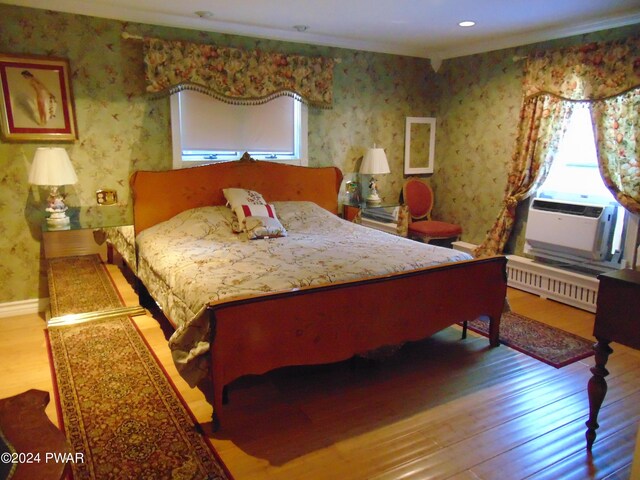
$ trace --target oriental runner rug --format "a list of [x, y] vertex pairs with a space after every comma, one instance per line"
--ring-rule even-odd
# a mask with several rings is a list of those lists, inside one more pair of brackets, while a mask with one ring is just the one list
[[[565, 366], [594, 354], [593, 347], [594, 342], [527, 317], [513, 312], [504, 312], [501, 318], [499, 339], [501, 343], [557, 368]], [[468, 329], [488, 337], [488, 319], [481, 318], [468, 322]]]
[[48, 266], [47, 270], [51, 317], [55, 317], [86, 312], [101, 311], [122, 307], [124, 304], [98, 254], [86, 255], [54, 258], [47, 261]]
[[208, 440], [200, 432], [199, 426], [150, 350], [130, 318], [124, 316], [49, 328], [47, 334], [59, 408], [65, 433], [75, 453], [80, 453], [82, 461], [71, 464], [74, 479], [125, 479], [142, 478], [165, 479], [230, 479], [231, 476]]
[[[68, 440], [80, 461], [71, 464], [74, 479], [229, 479], [233, 478], [209, 441], [201, 432], [200, 427], [130, 317], [126, 315], [102, 315], [75, 323], [59, 323], [48, 328], [46, 332], [59, 416]], [[97, 254], [49, 260], [48, 268], [52, 318], [78, 312], [115, 312], [123, 304], [108, 272]]]

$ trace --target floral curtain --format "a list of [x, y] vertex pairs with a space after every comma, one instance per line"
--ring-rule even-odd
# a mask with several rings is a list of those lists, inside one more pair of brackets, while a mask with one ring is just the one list
[[640, 213], [640, 37], [632, 37], [617, 42], [595, 43], [549, 52], [539, 52], [526, 60], [523, 84], [524, 97], [515, 152], [511, 160], [510, 173], [503, 206], [494, 225], [476, 251], [476, 257], [501, 253], [511, 233], [515, 220], [516, 206], [544, 181], [558, 143], [564, 132], [575, 101], [590, 103], [600, 169], [604, 182], [621, 204], [634, 213]]
[[573, 105], [550, 95], [538, 95], [525, 99], [521, 110], [519, 128], [515, 152], [512, 156], [508, 180], [502, 207], [494, 225], [481, 245], [477, 247], [474, 253], [476, 257], [490, 256], [502, 252], [515, 223], [516, 217], [516, 208], [519, 202], [528, 197], [545, 180], [558, 144], [564, 133]]
[[636, 88], [621, 95], [592, 103], [592, 116], [596, 131], [596, 144], [599, 160], [600, 172], [605, 184], [615, 197], [618, 202], [629, 211], [636, 214], [640, 214], [640, 88]]
[[147, 91], [161, 96], [168, 95], [186, 89], [196, 90], [210, 95], [222, 101], [237, 104], [260, 104], [282, 95], [292, 96], [312, 106], [330, 108], [332, 104], [334, 58], [312, 57], [275, 53], [177, 41], [169, 41], [151, 38], [144, 38], [144, 56]]

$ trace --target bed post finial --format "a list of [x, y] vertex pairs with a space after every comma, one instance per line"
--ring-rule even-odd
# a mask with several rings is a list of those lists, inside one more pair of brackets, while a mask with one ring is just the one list
[[244, 162], [255, 162], [258, 160], [253, 159], [248, 152], [245, 152], [241, 158], [240, 157], [239, 161]]

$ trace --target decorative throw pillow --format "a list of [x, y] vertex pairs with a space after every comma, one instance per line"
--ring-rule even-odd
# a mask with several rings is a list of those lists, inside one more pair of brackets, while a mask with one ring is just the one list
[[244, 204], [245, 205], [240, 205], [234, 208], [234, 212], [236, 215], [237, 219], [242, 231], [244, 231], [244, 218], [251, 216], [259, 216], [272, 218], [277, 219], [274, 206], [269, 204], [262, 205], [258, 205]]
[[[225, 188], [223, 191], [227, 204], [235, 214], [237, 208], [242, 205], [264, 205], [267, 203], [261, 194], [255, 191], [239, 188]], [[232, 230], [237, 233], [243, 231], [242, 223], [242, 219], [240, 219], [236, 216], [232, 222]]]
[[249, 239], [258, 239], [282, 237], [287, 236], [287, 233], [285, 229], [277, 218], [261, 216], [247, 216], [244, 220], [244, 225]]
[[227, 205], [231, 207], [235, 211], [236, 207], [246, 204], [253, 205], [264, 205], [267, 203], [261, 194], [255, 191], [238, 188], [227, 188], [223, 190], [223, 195], [227, 201]]

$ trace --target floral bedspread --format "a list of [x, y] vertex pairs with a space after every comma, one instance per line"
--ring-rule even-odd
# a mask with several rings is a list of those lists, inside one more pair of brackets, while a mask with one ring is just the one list
[[125, 225], [125, 226], [105, 228], [107, 242], [111, 243], [116, 250], [120, 253], [125, 261], [134, 273], [136, 273], [135, 242], [134, 225]]
[[255, 240], [248, 240], [245, 234], [235, 234], [232, 230], [233, 213], [229, 208], [222, 206], [203, 207], [182, 212], [173, 218], [143, 231], [137, 238], [139, 257], [138, 274], [167, 316], [177, 327], [169, 342], [175, 362], [182, 376], [193, 386], [207, 373], [209, 356], [204, 354], [208, 351], [209, 325], [204, 311], [209, 303], [252, 295], [363, 278], [469, 259], [466, 253], [413, 241], [345, 221], [310, 202], [274, 202], [276, 213], [288, 233], [286, 237]]

